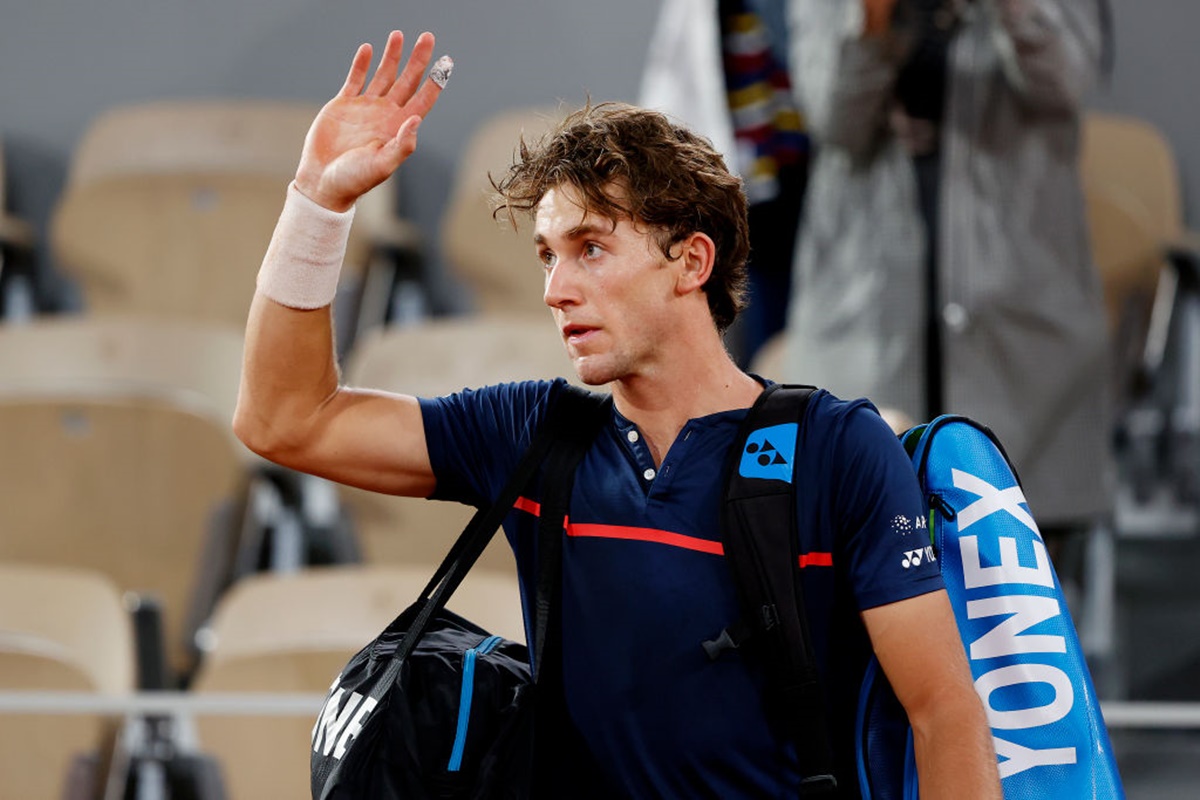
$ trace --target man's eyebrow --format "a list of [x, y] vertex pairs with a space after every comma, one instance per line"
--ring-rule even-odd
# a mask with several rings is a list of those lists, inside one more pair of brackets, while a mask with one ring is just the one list
[[[590, 236], [603, 236], [610, 235], [613, 231], [613, 226], [609, 225], [603, 225], [591, 222], [587, 222], [576, 226], [565, 232], [564, 237], [569, 240], [573, 240]], [[543, 245], [547, 243], [547, 238], [540, 232], [534, 234], [533, 240], [536, 245]]]
[[575, 239], [590, 236], [603, 235], [607, 235], [612, 233], [614, 226], [610, 225], [601, 225], [597, 223], [583, 223], [567, 231], [566, 236], [570, 239]]

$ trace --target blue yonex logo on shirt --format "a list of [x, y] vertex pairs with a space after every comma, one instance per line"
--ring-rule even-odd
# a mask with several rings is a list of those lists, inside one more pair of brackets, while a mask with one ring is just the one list
[[739, 465], [739, 474], [743, 477], [757, 479], [774, 479], [792, 483], [793, 463], [798, 426], [796, 422], [758, 429], [749, 434]]

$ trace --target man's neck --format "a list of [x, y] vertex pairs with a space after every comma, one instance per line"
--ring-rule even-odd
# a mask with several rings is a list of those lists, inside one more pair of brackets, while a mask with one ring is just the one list
[[716, 413], [751, 406], [764, 387], [738, 367], [725, 350], [718, 337], [702, 337], [704, 345], [687, 348], [673, 358], [668, 356], [651, 371], [614, 382], [612, 388], [615, 404], [621, 414], [638, 426], [650, 449], [656, 464], [661, 464], [668, 450], [688, 420]]

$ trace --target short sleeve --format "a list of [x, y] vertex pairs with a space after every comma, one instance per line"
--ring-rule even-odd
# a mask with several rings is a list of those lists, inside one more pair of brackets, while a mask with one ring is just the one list
[[494, 385], [434, 398], [420, 398], [420, 404], [427, 447], [437, 486], [430, 499], [449, 500], [481, 507], [493, 501], [512, 472], [544, 416], [554, 381], [530, 381]]
[[854, 598], [860, 611], [940, 589], [943, 585], [931, 541], [926, 506], [914, 469], [898, 438], [869, 403], [861, 401], [846, 405], [838, 422], [832, 487], [835, 518], [839, 520], [839, 540], [842, 557], [846, 560]]

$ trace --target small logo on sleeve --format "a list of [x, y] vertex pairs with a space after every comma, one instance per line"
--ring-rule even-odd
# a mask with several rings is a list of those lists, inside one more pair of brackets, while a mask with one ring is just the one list
[[918, 514], [911, 516], [901, 514], [897, 514], [892, 518], [891, 527], [893, 532], [902, 536], [907, 536], [914, 533], [925, 533], [927, 530], [927, 522], [923, 514]]
[[752, 432], [748, 437], [739, 465], [739, 474], [743, 477], [757, 479], [774, 479], [792, 483], [793, 465], [798, 427], [797, 423], [788, 423], [759, 429]]
[[923, 548], [913, 550], [905, 551], [902, 560], [902, 567], [907, 570], [918, 567], [922, 564], [928, 562], [936, 562], [937, 559], [934, 550], [932, 546], [927, 546]]

